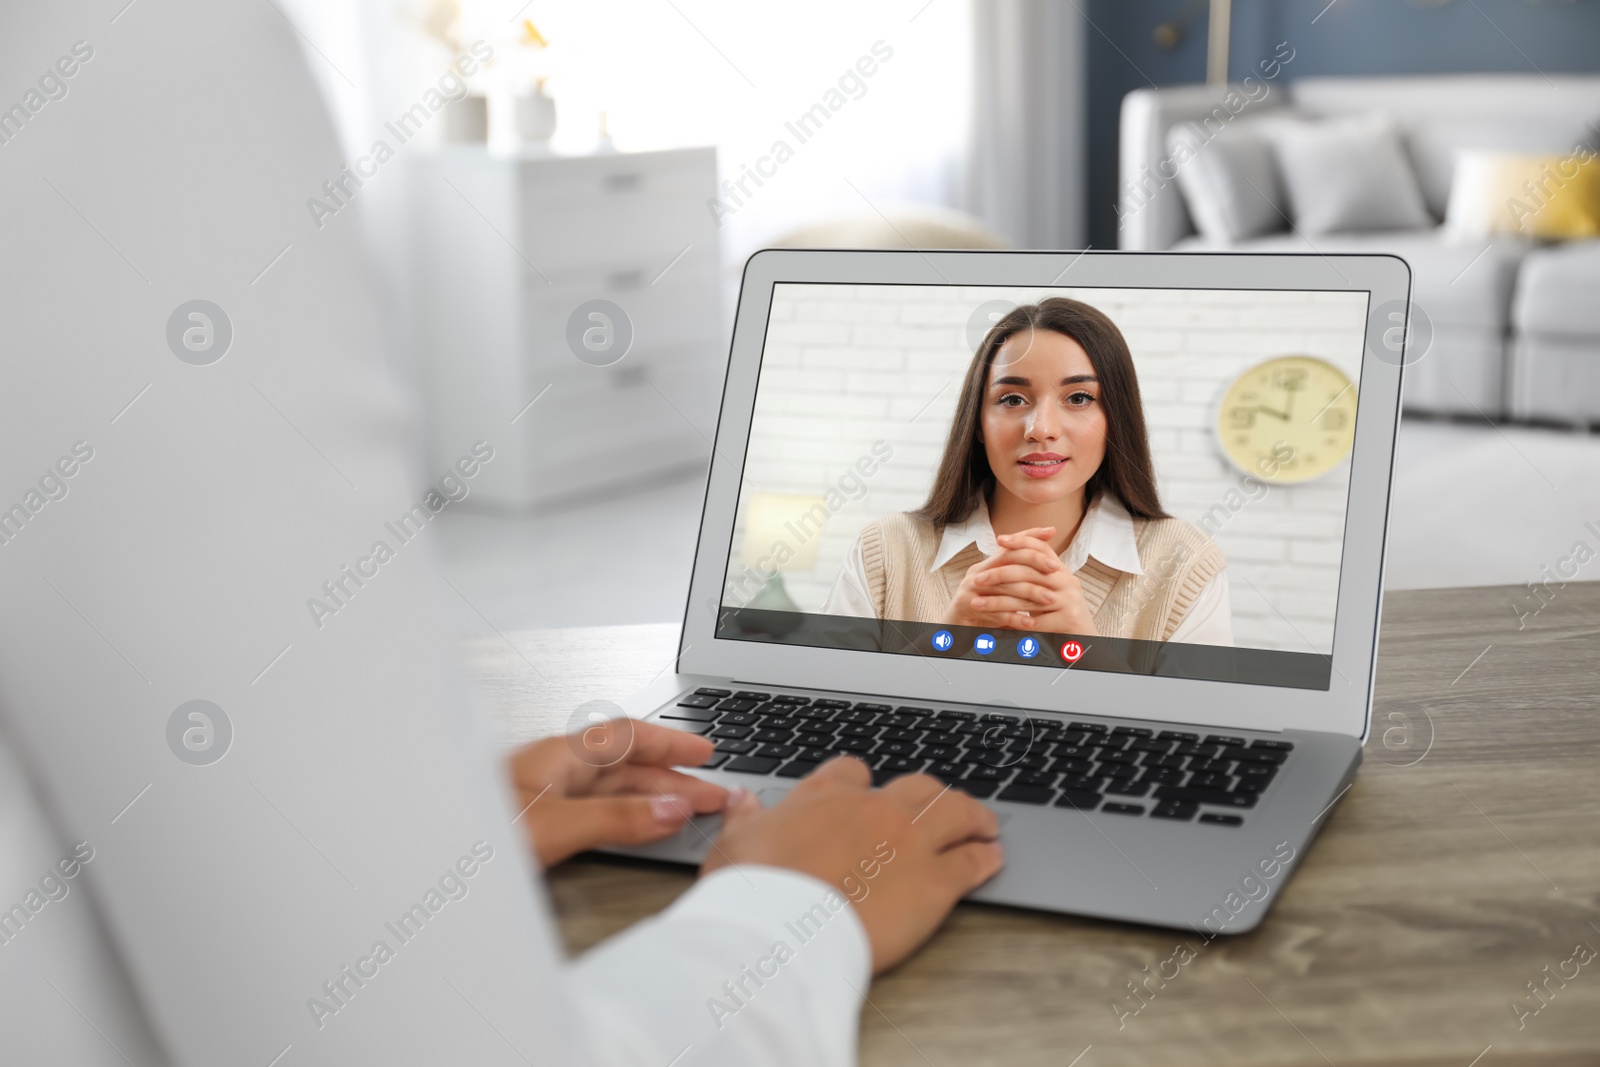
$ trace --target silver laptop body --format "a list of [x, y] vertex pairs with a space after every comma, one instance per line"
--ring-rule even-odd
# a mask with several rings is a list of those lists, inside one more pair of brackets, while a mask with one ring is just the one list
[[[797, 782], [796, 744], [755, 744], [750, 728], [774, 721], [815, 742], [806, 724], [851, 718], [873, 746], [863, 758], [916, 760], [920, 737], [948, 741], [951, 727], [997, 735], [1000, 751], [977, 794], [1000, 815], [1007, 865], [970, 900], [1181, 928], [1205, 937], [1248, 931], [1262, 920], [1356, 772], [1370, 722], [1392, 462], [1398, 421], [1410, 270], [1400, 258], [1378, 255], [1209, 254], [770, 250], [753, 255], [745, 269], [677, 667], [624, 704], [627, 714], [718, 738], [720, 766], [693, 774], [756, 791], [770, 807]], [[937, 431], [941, 374], [962, 369], [991, 321], [1010, 305], [1065, 295], [1105, 310], [1125, 333], [1137, 370], [1166, 510], [1200, 524], [1228, 554], [1235, 637], [1233, 648], [1130, 641], [1108, 670], [1092, 647], [1073, 662], [1062, 634], [937, 635], [953, 626], [824, 616], [816, 606], [854, 530], [876, 513], [907, 509], [938, 458], [925, 444], [942, 433], [911, 423], [900, 400], [925, 399]], [[814, 380], [845, 399], [885, 381], [871, 366], [892, 363], [899, 350], [900, 421], [899, 474], [878, 486], [858, 465], [855, 480], [830, 478], [828, 464], [874, 434], [873, 419], [828, 410], [814, 425], [793, 397]], [[816, 556], [811, 573], [765, 565], [788, 585], [748, 595], [749, 543], [780, 497], [805, 505], [807, 477], [827, 509], [825, 528], [795, 554]], [[1243, 423], [1272, 423], [1296, 404], [1282, 431], [1322, 473], [1308, 479], [1251, 471]], [[718, 831], [718, 817], [705, 816], [666, 841], [617, 853], [697, 865]], [[1069, 785], [1110, 773], [1117, 760], [1153, 781], [1146, 796], [1113, 777], [1097, 804]], [[1353, 415], [1354, 429], [1340, 440], [1328, 410]], [[846, 480], [845, 506], [826, 495]], [[1345, 376], [1301, 362], [1295, 356], [1326, 362]], [[1329, 433], [1308, 437], [1300, 418]]]

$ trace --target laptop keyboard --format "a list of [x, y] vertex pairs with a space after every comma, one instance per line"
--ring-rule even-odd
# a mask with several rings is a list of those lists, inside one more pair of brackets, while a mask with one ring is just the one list
[[1230, 826], [1242, 825], [1240, 810], [1254, 808], [1292, 750], [1291, 742], [1103, 724], [1027, 716], [1023, 713], [958, 711], [776, 693], [705, 687], [687, 695], [656, 715], [665, 724], [709, 737], [717, 746], [704, 768], [761, 776], [801, 778], [834, 755], [849, 754], [866, 761], [878, 786], [906, 773], [927, 773], [977, 797], [1015, 803]]

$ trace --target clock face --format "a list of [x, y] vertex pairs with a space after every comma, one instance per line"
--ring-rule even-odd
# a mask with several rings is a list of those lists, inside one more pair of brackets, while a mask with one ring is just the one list
[[1318, 358], [1296, 355], [1273, 358], [1244, 372], [1227, 388], [1216, 413], [1215, 431], [1226, 456], [1241, 470], [1274, 484], [1289, 484], [1307, 481], [1331, 471], [1351, 453], [1358, 396], [1354, 384], [1338, 367]]

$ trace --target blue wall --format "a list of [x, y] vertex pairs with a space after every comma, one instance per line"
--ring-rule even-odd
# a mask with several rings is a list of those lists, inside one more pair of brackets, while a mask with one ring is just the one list
[[[1600, 71], [1600, 0], [1534, 3], [1527, 0], [1453, 0], [1442, 7], [1428, 7], [1410, 0], [1337, 0], [1330, 9], [1327, 0], [1234, 0], [1230, 68], [1235, 79], [1249, 72], [1283, 40], [1296, 50], [1282, 78], [1333, 74], [1401, 74], [1459, 72], [1590, 73]], [[1090, 239], [1095, 248], [1116, 247], [1117, 126], [1120, 101], [1128, 91], [1142, 86], [1196, 83], [1204, 81], [1208, 6], [1205, 0], [1092, 0], [1087, 4], [1089, 192], [1088, 218]], [[1182, 41], [1171, 51], [1158, 47], [1152, 38], [1156, 26], [1175, 19], [1187, 25]]]

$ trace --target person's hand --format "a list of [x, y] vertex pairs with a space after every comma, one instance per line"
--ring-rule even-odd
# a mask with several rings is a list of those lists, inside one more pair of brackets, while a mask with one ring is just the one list
[[669, 769], [675, 766], [699, 767], [715, 749], [709, 739], [655, 724], [620, 717], [573, 733], [525, 745], [510, 756], [509, 766], [532, 851], [545, 869], [584, 850], [609, 845], [645, 844], [672, 835], [692, 814], [722, 811], [728, 791], [707, 781]]
[[883, 973], [905, 959], [931, 935], [960, 898], [992, 877], [1004, 863], [995, 814], [970, 796], [923, 774], [903, 776], [879, 790], [872, 789], [870, 772], [861, 760], [841, 755], [801, 780], [778, 805], [765, 810], [754, 795], [739, 788], [730, 793], [720, 834], [701, 867], [702, 874], [739, 862], [800, 870], [834, 886], [851, 901], [870, 939], [873, 974]]
[[[1023, 557], [1025, 564], [1013, 564], [993, 569], [984, 576], [980, 585], [982, 602], [992, 609], [1010, 607], [1010, 599], [1024, 589], [1033, 592], [1032, 602], [1042, 606], [1030, 608], [1020, 601], [1016, 610], [1025, 615], [1027, 621], [1017, 628], [1092, 636], [1098, 635], [1093, 614], [1086, 601], [1078, 578], [1060, 559], [1049, 544], [1055, 528], [1047, 527], [996, 536], [1004, 553], [1015, 552]], [[1054, 566], [1045, 571], [1026, 565], [1037, 562], [1041, 556], [1047, 556]]]
[[1049, 543], [1056, 531], [1052, 526], [996, 536], [1002, 551], [969, 567], [942, 621], [952, 624], [985, 628], [1024, 629], [1090, 635], [1098, 633], [1077, 577], [1064, 565]]
[[[1013, 547], [1002, 543], [1000, 552], [973, 564], [965, 573], [942, 620], [949, 624], [987, 628], [1022, 629], [1031, 627], [1031, 611], [1050, 611], [1055, 606], [1051, 589], [1043, 583], [1047, 575], [1066, 568], [1046, 544], [1042, 552], [1034, 545]], [[1053, 528], [1039, 528], [1025, 533], [1053, 536]]]

